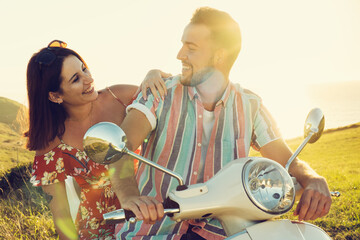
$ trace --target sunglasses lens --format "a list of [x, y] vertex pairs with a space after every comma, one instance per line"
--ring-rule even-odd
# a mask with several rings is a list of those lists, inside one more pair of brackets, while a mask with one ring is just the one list
[[67, 46], [67, 44], [65, 42], [57, 40], [55, 40], [51, 42], [48, 46], [49, 47], [57, 47], [66, 48]]
[[44, 51], [39, 54], [38, 55], [35, 61], [40, 64], [48, 66], [52, 64], [55, 60], [56, 59], [56, 55], [52, 52], [48, 50], [42, 50]]
[[67, 44], [65, 42], [58, 40], [53, 40], [55, 41], [50, 42], [47, 49], [44, 49], [43, 51], [39, 53], [35, 61], [36, 62], [40, 64], [40, 68], [41, 70], [41, 65], [49, 66], [56, 60], [57, 56], [52, 50], [51, 48], [53, 47], [55, 48], [57, 47], [62, 48], [66, 48]]

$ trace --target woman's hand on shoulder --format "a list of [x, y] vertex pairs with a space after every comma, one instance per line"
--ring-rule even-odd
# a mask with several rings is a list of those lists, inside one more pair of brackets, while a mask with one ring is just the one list
[[167, 89], [165, 84], [163, 80], [163, 78], [167, 78], [172, 76], [171, 74], [163, 72], [162, 71], [157, 69], [153, 69], [148, 72], [140, 86], [136, 92], [134, 96], [134, 99], [141, 91], [144, 99], [147, 100], [147, 90], [149, 87], [151, 91], [157, 101], [159, 101], [159, 97], [158, 92], [163, 100], [165, 98], [163, 97], [167, 95]]

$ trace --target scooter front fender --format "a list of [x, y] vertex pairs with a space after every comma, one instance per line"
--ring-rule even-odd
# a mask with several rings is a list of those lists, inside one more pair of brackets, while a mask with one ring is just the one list
[[295, 240], [331, 240], [331, 238], [320, 228], [312, 224], [304, 222], [300, 222], [287, 220], [272, 220], [259, 223], [247, 228], [243, 231], [225, 239], [232, 240]]

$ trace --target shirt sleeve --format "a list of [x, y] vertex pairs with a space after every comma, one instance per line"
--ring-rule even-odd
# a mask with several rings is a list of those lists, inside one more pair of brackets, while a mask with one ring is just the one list
[[126, 112], [128, 113], [131, 109], [135, 109], [141, 112], [145, 115], [151, 126], [151, 130], [154, 130], [156, 126], [157, 120], [156, 114], [155, 111], [156, 107], [153, 105], [155, 104], [154, 101], [149, 99], [146, 101], [142, 99], [142, 100], [138, 102], [136, 98], [133, 103], [126, 108]]
[[57, 148], [56, 148], [43, 155], [35, 156], [32, 172], [32, 177], [29, 181], [35, 186], [39, 186], [48, 185], [59, 182], [65, 181], [66, 177], [64, 164], [64, 160], [62, 156], [62, 152]]
[[[148, 120], [151, 126], [151, 127], [153, 131], [156, 127], [157, 121], [157, 116], [161, 114], [162, 107], [164, 103], [162, 99], [158, 100], [160, 101], [155, 100], [155, 99], [150, 90], [148, 90], [147, 93], [147, 100], [145, 100], [144, 101], [142, 92], [140, 92], [135, 100], [126, 108], [126, 112], [128, 113], [131, 109], [136, 109], [144, 114]], [[172, 87], [177, 84], [180, 78], [180, 76], [176, 76], [165, 79], [164, 80], [164, 81], [168, 89]]]
[[281, 134], [277, 126], [275, 121], [269, 112], [265, 107], [260, 100], [259, 107], [259, 108], [255, 115], [254, 120], [254, 125], [252, 140], [252, 147], [256, 150], [260, 150], [260, 148], [269, 143], [280, 138]]

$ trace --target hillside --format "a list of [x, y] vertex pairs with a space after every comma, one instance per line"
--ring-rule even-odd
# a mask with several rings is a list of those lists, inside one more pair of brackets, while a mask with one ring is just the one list
[[30, 152], [23, 147], [25, 143], [25, 139], [21, 135], [21, 129], [20, 125], [25, 122], [18, 121], [25, 115], [18, 113], [25, 108], [24, 106], [17, 102], [0, 96], [0, 178], [10, 169], [15, 167], [18, 165], [22, 165], [27, 164], [31, 162], [34, 154]]
[[23, 165], [32, 162], [34, 154], [35, 153], [31, 152], [24, 148], [25, 139], [18, 133], [13, 130], [10, 126], [4, 123], [0, 123], [0, 179], [4, 174], [4, 173], [15, 167], [19, 165]]
[[0, 122], [8, 124], [12, 124], [15, 119], [21, 104], [15, 101], [2, 97], [0, 97]]

